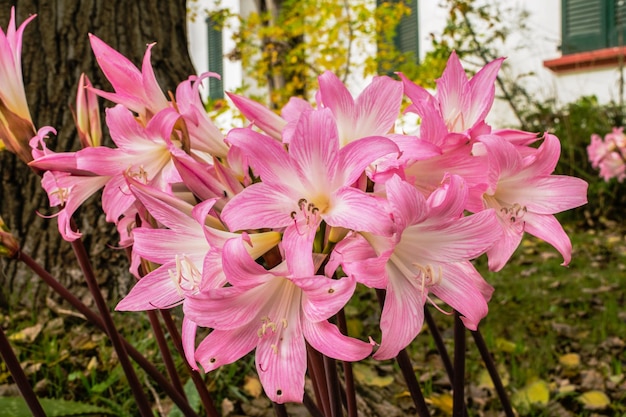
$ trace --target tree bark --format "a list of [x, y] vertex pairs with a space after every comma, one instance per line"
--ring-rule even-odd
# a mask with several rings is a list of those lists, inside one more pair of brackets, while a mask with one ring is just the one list
[[[187, 48], [186, 0], [24, 0], [12, 1], [0, 0], [0, 24], [5, 30], [9, 19], [11, 6], [16, 6], [16, 19], [18, 27], [29, 15], [37, 14], [37, 18], [28, 25], [24, 33], [23, 48], [23, 76], [30, 109], [36, 128], [48, 125], [57, 128], [58, 136], [49, 140], [49, 147], [56, 152], [79, 150], [79, 144], [69, 106], [74, 104], [77, 84], [81, 71], [88, 75], [95, 87], [113, 91], [99, 69], [89, 45], [88, 33], [92, 33], [126, 56], [139, 67], [148, 43], [157, 42], [152, 51], [152, 63], [160, 84], [165, 92], [175, 90], [176, 85], [194, 72]], [[0, 214], [21, 243], [23, 249], [66, 284], [80, 293], [83, 281], [69, 245], [59, 237], [56, 219], [42, 218], [57, 211], [49, 207], [47, 196], [40, 186], [40, 178], [10, 153], [3, 151], [0, 155]], [[98, 279], [104, 290], [113, 291], [114, 299], [133, 282], [124, 251], [114, 249], [118, 238], [114, 228], [106, 223], [99, 207], [99, 198], [93, 198], [74, 216], [98, 274]], [[13, 261], [2, 261], [0, 272], [0, 311], [7, 309], [9, 299], [12, 304], [21, 303], [27, 307], [42, 305], [41, 300], [47, 293], [25, 268]], [[103, 107], [113, 104], [100, 100]]]

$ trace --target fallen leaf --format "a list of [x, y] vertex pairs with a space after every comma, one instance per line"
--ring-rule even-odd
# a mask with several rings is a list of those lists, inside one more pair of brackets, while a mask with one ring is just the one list
[[394, 378], [392, 375], [383, 376], [379, 376], [375, 369], [372, 366], [358, 363], [355, 363], [353, 366], [354, 375], [357, 381], [363, 384], [370, 386], [381, 387], [385, 387], [389, 385], [393, 382]]
[[529, 383], [522, 389], [514, 394], [511, 399], [514, 405], [520, 409], [527, 410], [533, 405], [545, 405], [549, 402], [550, 396], [550, 389], [548, 383], [545, 381], [540, 379]]
[[257, 398], [261, 395], [262, 391], [262, 386], [259, 379], [255, 377], [247, 376], [246, 375], [245, 380], [243, 387], [244, 392], [252, 397]]
[[28, 327], [10, 335], [8, 337], [10, 341], [21, 342], [25, 342], [32, 343], [37, 337], [43, 328], [43, 324], [39, 323], [35, 325]]
[[441, 394], [434, 394], [427, 398], [427, 401], [435, 407], [437, 408], [447, 415], [452, 415], [453, 411], [453, 397], [447, 393]]
[[583, 404], [586, 409], [593, 410], [598, 410], [606, 408], [610, 404], [610, 400], [608, 396], [604, 392], [597, 390], [589, 391], [582, 394], [577, 399]]
[[567, 353], [569, 354], [562, 355], [559, 359], [559, 363], [563, 366], [567, 368], [575, 368], [579, 366], [580, 364], [580, 355], [576, 353]]
[[495, 345], [497, 350], [503, 352], [510, 353], [514, 352], [516, 348], [516, 344], [515, 343], [510, 341], [503, 338], [496, 338]]

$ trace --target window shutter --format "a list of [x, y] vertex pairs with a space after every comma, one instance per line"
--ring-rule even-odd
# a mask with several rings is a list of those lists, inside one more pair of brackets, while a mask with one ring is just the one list
[[406, 0], [405, 4], [411, 9], [410, 15], [403, 17], [400, 22], [397, 28], [397, 32], [395, 40], [396, 48], [403, 53], [410, 53], [413, 55], [415, 63], [418, 63], [419, 53], [418, 24], [418, 0]]
[[608, 40], [607, 28], [608, 18], [606, 11], [609, 0], [562, 0], [562, 42], [561, 49], [564, 54], [569, 54], [603, 48], [607, 46]]
[[609, 34], [610, 42], [610, 46], [626, 46], [626, 0], [612, 0], [615, 2], [610, 9], [609, 20], [614, 25], [611, 29]]
[[[222, 32], [210, 16], [206, 21], [207, 22], [208, 36], [208, 70], [218, 74], [223, 78], [223, 57], [222, 36]], [[209, 98], [214, 100], [224, 98], [223, 80], [209, 77]]]

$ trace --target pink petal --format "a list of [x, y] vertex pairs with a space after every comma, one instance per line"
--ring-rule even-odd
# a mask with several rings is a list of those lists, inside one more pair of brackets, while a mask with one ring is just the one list
[[385, 183], [388, 199], [392, 210], [394, 214], [394, 220], [401, 230], [408, 226], [422, 221], [428, 213], [428, 209], [425, 198], [410, 184], [402, 180], [395, 174], [390, 180]]
[[526, 207], [528, 211], [540, 214], [552, 214], [557, 213], [581, 206], [587, 203], [587, 192], [588, 184], [579, 178], [566, 176], [553, 175], [551, 176], [534, 179], [531, 182], [519, 184], [508, 193], [502, 193], [498, 190], [498, 197], [512, 203], [516, 202]]
[[306, 340], [314, 349], [327, 356], [344, 361], [358, 361], [363, 359], [369, 355], [372, 350], [372, 346], [368, 343], [343, 335], [336, 326], [325, 320], [318, 322], [310, 322], [305, 320], [303, 323], [303, 332]]
[[371, 194], [367, 194], [360, 190], [350, 187], [343, 187], [334, 194], [330, 211], [323, 216], [326, 223], [332, 226], [338, 226], [357, 231], [363, 231], [381, 235], [389, 236], [396, 230], [393, 222], [386, 202], [382, 199]]
[[380, 326], [382, 333], [382, 337], [379, 349], [375, 353], [373, 357], [378, 360], [390, 359], [394, 357], [412, 341], [420, 331], [423, 325], [424, 315], [424, 305], [425, 299], [419, 289], [415, 287], [401, 271], [397, 270], [394, 264], [389, 264], [388, 269], [390, 277], [386, 293], [385, 301], [380, 321]]
[[263, 182], [254, 184], [244, 190], [229, 201], [222, 211], [221, 218], [231, 231], [267, 228], [281, 228], [293, 224], [293, 220], [290, 215], [292, 211], [296, 210], [299, 196], [290, 195], [291, 191], [282, 187]]
[[304, 321], [317, 322], [325, 321], [334, 315], [345, 306], [354, 292], [356, 286], [356, 282], [353, 277], [347, 277], [337, 280], [328, 278], [321, 276], [316, 276], [305, 278], [293, 278], [291, 281], [300, 288], [301, 288], [304, 294], [302, 298], [302, 310], [304, 314]]
[[249, 129], [236, 129], [231, 130], [227, 136], [226, 141], [232, 145], [239, 148], [247, 156], [255, 174], [261, 177], [264, 182], [277, 183], [284, 182], [286, 178], [293, 176], [296, 170], [292, 164], [287, 152], [282, 144], [266, 136]]
[[554, 216], [547, 214], [537, 214], [529, 212], [523, 217], [526, 223], [525, 227], [525, 231], [547, 242], [557, 249], [564, 259], [562, 265], [566, 266], [570, 263], [571, 259], [572, 246], [569, 238], [558, 221]]
[[253, 260], [245, 246], [250, 244], [241, 237], [237, 237], [226, 241], [223, 246], [222, 251], [223, 260], [227, 260], [223, 264], [223, 268], [229, 283], [240, 288], [251, 289], [259, 292], [258, 288], [274, 278], [272, 274]]
[[359, 178], [366, 168], [376, 160], [385, 156], [394, 157], [400, 156], [400, 151], [397, 145], [389, 139], [384, 137], [369, 137], [356, 140], [341, 148], [338, 157], [338, 167], [340, 167], [340, 174], [336, 180], [336, 185], [351, 185]]
[[263, 387], [270, 400], [278, 403], [293, 402], [302, 402], [304, 391], [305, 375], [307, 366], [305, 341], [299, 323], [294, 323], [282, 331], [270, 332], [258, 342], [256, 353], [256, 368]]
[[[388, 256], [379, 256], [369, 242], [360, 234], [354, 234], [345, 238], [337, 244], [327, 265], [326, 274], [330, 276], [339, 265], [342, 265], [344, 272], [355, 277], [357, 281], [371, 288], [379, 288], [384, 289], [387, 285], [387, 278], [385, 267], [388, 260]], [[394, 244], [393, 238], [381, 238], [386, 244], [382, 249], [392, 249]]]
[[236, 287], [226, 287], [208, 290], [196, 295], [191, 295], [187, 297], [183, 307], [184, 314], [191, 320], [201, 326], [222, 330], [232, 330], [257, 320], [260, 308], [266, 303], [268, 291], [264, 291], [264, 285], [249, 290]]
[[220, 367], [220, 366], [232, 363], [241, 358], [254, 349], [259, 339], [253, 327], [251, 325], [232, 330], [214, 330], [200, 343], [196, 349], [194, 358], [203, 368], [205, 372], [209, 372]]
[[198, 366], [195, 357], [195, 341], [196, 335], [197, 325], [187, 318], [183, 317], [181, 333], [181, 338], [185, 357], [191, 368], [196, 371], [198, 370]]
[[443, 268], [443, 274], [439, 283], [430, 287], [430, 291], [453, 308], [462, 314], [462, 319], [466, 327], [471, 330], [476, 330], [480, 320], [486, 316], [488, 311], [487, 300], [484, 295], [486, 293], [491, 294], [493, 288], [489, 286], [475, 269], [470, 262], [448, 263]]
[[116, 307], [117, 311], [140, 311], [158, 309], [168, 309], [179, 304], [183, 300], [184, 296], [170, 275], [169, 271], [175, 268], [175, 261], [163, 265], [145, 276], [138, 281], [127, 295], [120, 301]]
[[489, 270], [496, 272], [502, 269], [506, 264], [519, 245], [523, 236], [524, 230], [516, 225], [515, 227], [505, 220], [498, 217], [503, 233], [502, 238], [491, 247], [487, 251]]
[[231, 93], [227, 93], [228, 97], [232, 100], [235, 105], [249, 121], [275, 139], [281, 141], [281, 133], [287, 122], [269, 109], [259, 103], [245, 97]]

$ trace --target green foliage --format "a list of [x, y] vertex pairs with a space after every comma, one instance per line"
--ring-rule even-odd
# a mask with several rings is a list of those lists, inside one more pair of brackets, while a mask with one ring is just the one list
[[523, 120], [528, 130], [540, 132], [546, 131], [555, 135], [560, 139], [562, 148], [560, 161], [556, 169], [557, 174], [569, 175], [581, 178], [589, 183], [589, 202], [584, 209], [572, 212], [580, 218], [584, 214], [591, 227], [595, 226], [593, 219], [604, 217], [617, 219], [622, 217], [622, 208], [626, 203], [626, 190], [623, 185], [615, 180], [605, 182], [599, 175], [598, 170], [592, 168], [588, 158], [586, 148], [589, 144], [591, 135], [595, 133], [601, 136], [611, 132], [613, 127], [622, 125], [623, 113], [619, 105], [612, 103], [604, 105], [599, 103], [595, 96], [580, 97], [576, 102], [558, 106], [552, 101], [541, 104], [537, 104], [534, 109], [528, 110], [523, 113]]
[[[252, 13], [245, 17], [237, 16], [239, 29], [235, 36], [236, 50], [229, 57], [241, 60], [245, 73], [252, 79], [253, 86], [244, 86], [244, 90], [250, 87], [268, 88], [270, 105], [279, 109], [293, 96], [311, 99], [315, 91], [316, 78], [328, 69], [345, 81], [350, 74], [358, 72], [361, 77], [383, 72], [404, 71], [411, 72], [415, 66], [415, 57], [398, 52], [393, 43], [396, 28], [402, 17], [409, 12], [403, 2], [382, 2], [377, 8], [369, 1], [345, 2], [331, 2], [319, 0], [286, 0], [278, 1], [266, 0], [261, 2], [263, 11], [259, 13]], [[376, 44], [378, 49], [374, 55], [370, 51]]]
[[[45, 399], [40, 399], [40, 403], [47, 416], [52, 417], [80, 416], [99, 415], [114, 415], [114, 413], [105, 408], [79, 402], [56, 399]], [[32, 415], [26, 403], [22, 397], [0, 397], [0, 417], [27, 417]]]

